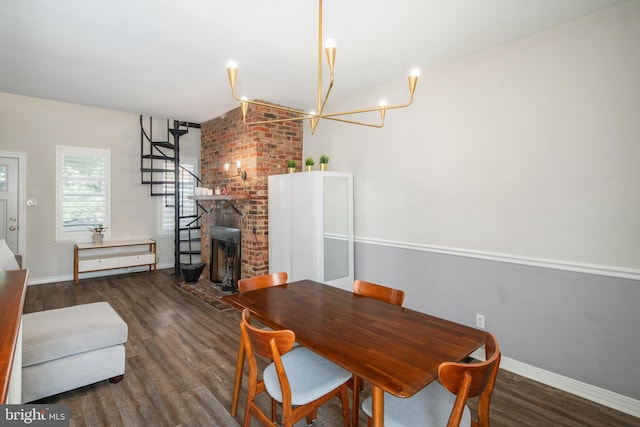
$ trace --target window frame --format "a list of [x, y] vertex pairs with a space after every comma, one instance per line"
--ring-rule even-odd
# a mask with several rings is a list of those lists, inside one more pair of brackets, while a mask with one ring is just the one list
[[55, 241], [71, 241], [88, 240], [93, 233], [88, 229], [84, 230], [71, 232], [65, 231], [62, 223], [63, 217], [63, 185], [65, 181], [63, 174], [63, 162], [65, 156], [73, 156], [90, 158], [101, 157], [104, 161], [104, 176], [102, 180], [105, 189], [104, 204], [104, 225], [108, 227], [104, 235], [108, 238], [111, 234], [111, 149], [78, 147], [57, 145], [55, 158], [56, 164], [56, 190], [55, 213]]

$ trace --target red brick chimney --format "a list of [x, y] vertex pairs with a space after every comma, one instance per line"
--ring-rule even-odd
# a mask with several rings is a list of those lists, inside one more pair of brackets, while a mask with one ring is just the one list
[[[214, 189], [217, 187], [228, 188], [232, 195], [242, 195], [248, 198], [232, 202], [245, 216], [240, 215], [231, 207], [229, 202], [201, 202], [205, 206], [213, 209], [210, 214], [204, 214], [205, 220], [202, 231], [202, 261], [209, 263], [210, 255], [209, 225], [218, 225], [239, 228], [242, 233], [242, 277], [252, 277], [268, 273], [268, 175], [287, 173], [287, 162], [292, 159], [296, 161], [299, 172], [302, 165], [302, 153], [303, 127], [302, 122], [290, 122], [249, 125], [243, 122], [240, 106], [216, 118], [201, 124], [201, 166], [202, 186]], [[247, 118], [247, 122], [286, 118], [289, 114], [273, 108], [250, 106]], [[246, 172], [246, 181], [237, 173], [236, 161], [241, 161], [241, 170]], [[205, 277], [209, 277], [209, 264], [205, 270]], [[225, 163], [229, 164], [228, 176], [224, 167]]]

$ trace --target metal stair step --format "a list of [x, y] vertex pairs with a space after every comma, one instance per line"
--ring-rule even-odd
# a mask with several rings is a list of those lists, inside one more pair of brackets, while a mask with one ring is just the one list
[[165, 156], [160, 155], [146, 154], [147, 155], [142, 155], [142, 158], [145, 159], [156, 160], [167, 161], [171, 161], [171, 162], [175, 161], [175, 157]]
[[152, 181], [144, 180], [140, 182], [143, 184], [158, 185], [174, 185], [174, 181]]
[[178, 218], [182, 219], [193, 218], [197, 218], [199, 215], [194, 214], [194, 215], [181, 216]]
[[160, 168], [140, 168], [140, 171], [144, 173], [146, 172], [150, 172], [152, 173], [154, 172], [167, 173], [176, 171], [174, 169]]
[[168, 141], [151, 141], [150, 143], [155, 146], [171, 149], [175, 149], [175, 148], [174, 144]]
[[188, 133], [188, 129], [169, 129], [169, 131], [174, 137], [177, 136], [179, 137]]

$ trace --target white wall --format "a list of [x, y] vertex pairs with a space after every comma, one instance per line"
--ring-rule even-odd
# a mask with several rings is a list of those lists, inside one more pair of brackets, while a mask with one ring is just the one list
[[[355, 277], [405, 289], [405, 306], [474, 326], [476, 313], [485, 314], [487, 328], [498, 336], [505, 359], [510, 359], [575, 381], [590, 392], [581, 394], [640, 417], [640, 372], [636, 366], [640, 347], [640, 314], [636, 308], [640, 295], [640, 51], [640, 2], [627, 2], [544, 33], [423, 71], [413, 107], [387, 112], [387, 124], [382, 130], [322, 121], [313, 137], [305, 128], [304, 157], [330, 155], [329, 170], [353, 171], [356, 246]], [[406, 77], [329, 105], [332, 111], [376, 105], [378, 97], [394, 103], [406, 100]]]
[[[26, 267], [30, 269], [30, 284], [71, 279], [73, 270], [73, 242], [55, 243], [55, 145], [104, 148], [111, 150], [111, 168], [112, 204], [110, 229], [112, 241], [127, 238], [154, 238], [158, 240], [159, 264], [173, 267], [173, 236], [157, 236], [158, 200], [149, 196], [149, 187], [140, 184], [140, 137], [139, 114], [123, 112], [0, 93], [0, 151], [26, 153], [27, 177], [26, 197], [37, 199], [38, 205], [26, 208], [26, 253]], [[181, 140], [181, 154], [199, 157], [200, 131], [192, 129]]]
[[[387, 112], [387, 125], [381, 130], [322, 121], [314, 137], [305, 131], [304, 156], [330, 155], [329, 169], [355, 172], [356, 236], [578, 264], [593, 264], [608, 268], [624, 268], [640, 273], [640, 189], [640, 102], [640, 48], [640, 2], [628, 2], [553, 30], [476, 55], [424, 70], [413, 107]], [[407, 99], [407, 81], [403, 78], [371, 90], [343, 103], [348, 106], [375, 105], [378, 98], [386, 98], [390, 104]], [[334, 102], [332, 109], [343, 109]]]

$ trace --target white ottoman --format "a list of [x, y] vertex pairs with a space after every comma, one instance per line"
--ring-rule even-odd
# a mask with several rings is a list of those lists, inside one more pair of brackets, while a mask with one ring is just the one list
[[106, 301], [26, 314], [23, 315], [23, 338], [22, 403], [29, 402], [107, 379], [115, 383], [121, 380], [125, 370], [125, 351], [124, 344], [127, 340], [128, 326]]

